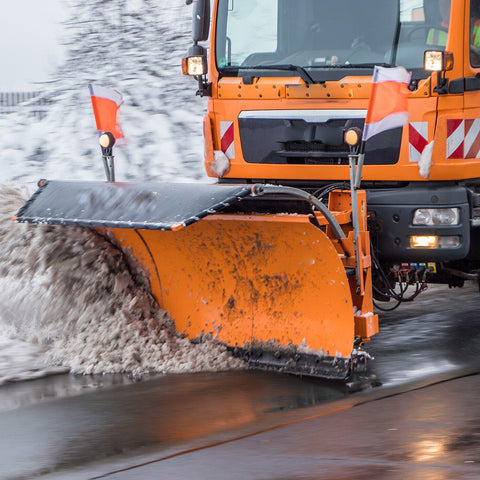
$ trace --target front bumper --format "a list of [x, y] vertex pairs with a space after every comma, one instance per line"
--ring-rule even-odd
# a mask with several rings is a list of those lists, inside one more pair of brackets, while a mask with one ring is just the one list
[[[367, 191], [367, 202], [370, 218], [370, 229], [373, 240], [378, 250], [378, 256], [382, 259], [405, 261], [449, 261], [462, 259], [466, 257], [470, 249], [470, 216], [469, 192], [466, 187], [455, 185], [424, 184], [412, 183], [405, 187]], [[412, 223], [414, 211], [419, 208], [448, 208], [455, 207], [459, 209], [459, 224], [453, 225], [418, 226]], [[460, 241], [456, 247], [435, 248], [411, 248], [410, 243], [410, 236], [419, 236], [458, 237]]]

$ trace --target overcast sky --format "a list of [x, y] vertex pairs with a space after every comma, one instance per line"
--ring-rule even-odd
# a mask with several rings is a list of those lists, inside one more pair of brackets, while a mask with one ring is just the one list
[[35, 89], [34, 82], [47, 81], [56, 64], [62, 60], [63, 48], [60, 44], [62, 35], [62, 22], [65, 18], [67, 0], [0, 0], [1, 5], [0, 26], [0, 91], [14, 91]]

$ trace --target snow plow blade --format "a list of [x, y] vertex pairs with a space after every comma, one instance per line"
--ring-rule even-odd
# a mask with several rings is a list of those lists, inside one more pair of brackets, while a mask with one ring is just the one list
[[192, 339], [207, 334], [225, 343], [233, 355], [244, 358], [254, 367], [341, 380], [348, 376], [356, 360], [353, 353], [355, 340], [360, 343], [376, 332], [375, 315], [366, 312], [368, 304], [354, 309], [354, 300], [358, 307], [354, 270], [350, 267], [354, 250], [347, 244], [339, 254], [338, 240], [330, 238], [332, 227], [320, 228], [318, 218], [310, 214], [256, 214], [220, 212], [228, 206], [252, 194], [252, 185], [230, 186], [208, 185], [171, 185], [141, 186], [95, 183], [45, 182], [18, 213], [16, 220], [22, 222], [88, 226], [96, 228], [106, 235], [115, 237], [116, 243], [132, 256], [149, 277], [152, 293], [161, 307], [170, 312], [178, 330]]
[[16, 220], [20, 222], [100, 227], [169, 230], [187, 226], [221, 209], [250, 194], [251, 186], [219, 186], [199, 184], [160, 184], [142, 185], [123, 183], [52, 181], [42, 180], [38, 183], [40, 187], [18, 213]]

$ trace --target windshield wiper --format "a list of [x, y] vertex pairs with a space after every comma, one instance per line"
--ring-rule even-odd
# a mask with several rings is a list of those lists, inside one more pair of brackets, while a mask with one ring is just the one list
[[338, 68], [340, 69], [345, 68], [343, 69], [350, 68], [373, 68], [376, 66], [386, 67], [387, 68], [394, 67], [396, 66], [388, 63], [348, 63], [346, 64], [337, 64], [326, 66], [313, 66], [310, 68]]
[[316, 83], [315, 81], [303, 67], [297, 65], [289, 64], [280, 64], [278, 65], [265, 65], [243, 66], [225, 66], [222, 70], [232, 71], [245, 70], [281, 70], [296, 71], [304, 82], [308, 84], [312, 84]]

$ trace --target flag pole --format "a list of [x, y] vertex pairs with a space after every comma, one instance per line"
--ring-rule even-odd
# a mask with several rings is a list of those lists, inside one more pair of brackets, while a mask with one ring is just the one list
[[362, 140], [359, 151], [357, 155], [357, 162], [355, 174], [355, 180], [354, 185], [357, 190], [360, 186], [361, 182], [362, 171], [364, 163], [364, 159], [365, 155], [364, 153], [365, 149], [365, 142], [362, 138]]
[[[367, 140], [373, 136], [383, 131], [398, 127], [403, 127], [408, 121], [408, 107], [407, 103], [408, 91], [411, 75], [402, 67], [385, 68], [375, 65], [372, 78], [372, 91], [370, 95], [363, 131], [355, 127], [346, 131], [344, 137], [351, 150], [348, 155], [349, 163], [352, 214], [352, 225], [354, 237], [355, 254], [358, 259], [359, 252], [359, 237], [360, 233], [357, 191], [360, 187], [365, 155], [365, 145]], [[361, 271], [358, 261], [356, 267], [357, 294], [361, 294]], [[348, 132], [352, 132], [351, 139], [347, 140]]]
[[99, 141], [101, 148], [105, 171], [108, 182], [115, 182], [114, 156], [112, 150], [115, 143], [115, 138], [113, 134], [109, 132], [105, 132], [99, 137]]
[[119, 123], [119, 111], [120, 107], [123, 103], [123, 98], [120, 92], [113, 89], [91, 84], [89, 84], [90, 95], [96, 123], [97, 129], [100, 133], [99, 141], [102, 151], [102, 157], [106, 176], [108, 182], [115, 182], [115, 174], [114, 157], [112, 151], [113, 146], [117, 139], [123, 138], [123, 133]]
[[[358, 198], [357, 193], [361, 180], [361, 172], [363, 164], [364, 154], [364, 143], [362, 139], [362, 131], [358, 127], [354, 127], [347, 130], [344, 135], [345, 142], [349, 147], [350, 150], [348, 156], [349, 163], [350, 183], [351, 207], [352, 207], [351, 216], [353, 235], [353, 240], [356, 259], [359, 258], [359, 242], [360, 230], [359, 221]], [[362, 284], [362, 273], [360, 267], [360, 263], [356, 261], [355, 271], [357, 286], [356, 294], [361, 294]]]

